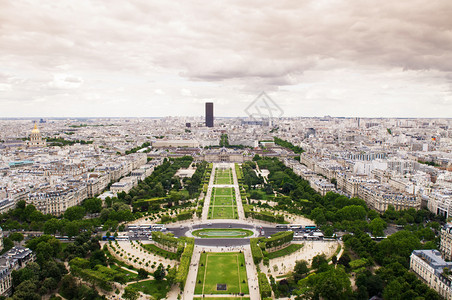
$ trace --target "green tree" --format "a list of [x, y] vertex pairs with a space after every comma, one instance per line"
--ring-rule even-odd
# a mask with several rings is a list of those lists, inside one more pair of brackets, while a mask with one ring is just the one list
[[99, 213], [102, 209], [102, 200], [98, 198], [88, 198], [83, 202], [83, 206], [87, 212], [92, 213]]
[[375, 218], [370, 222], [369, 227], [373, 235], [373, 236], [378, 237], [384, 236], [384, 230], [387, 226], [386, 222], [382, 219], [380, 217], [376, 217], [378, 218]]
[[130, 287], [126, 287], [122, 296], [125, 299], [130, 300], [134, 300], [138, 299], [139, 295], [139, 292], [135, 290], [136, 289]]
[[3, 240], [3, 248], [1, 252], [0, 253], [2, 254], [8, 251], [9, 250], [14, 247], [14, 243], [13, 242], [10, 238], [4, 237]]
[[57, 230], [58, 232], [60, 228], [59, 224], [60, 226], [59, 220], [55, 218], [51, 218], [44, 223], [44, 227], [43, 229], [45, 234], [56, 234]]
[[28, 280], [22, 282], [16, 287], [15, 292], [12, 298], [12, 299], [17, 300], [38, 300], [42, 298], [36, 293], [37, 287], [37, 286], [34, 281]]
[[384, 290], [383, 295], [384, 299], [391, 299], [396, 300], [401, 299], [403, 288], [399, 281], [396, 279], [395, 279], [388, 284]]
[[297, 282], [301, 279], [304, 278], [309, 271], [309, 269], [307, 261], [303, 260], [298, 260], [300, 261], [296, 261], [293, 274], [295, 282]]
[[20, 242], [24, 239], [24, 235], [23, 234], [18, 232], [14, 232], [9, 235], [9, 237], [11, 240], [16, 242]]
[[138, 278], [140, 279], [144, 279], [148, 278], [149, 274], [149, 272], [142, 268], [141, 267], [138, 271]]
[[319, 268], [326, 266], [324, 265], [328, 265], [328, 262], [324, 254], [320, 254], [313, 257], [311, 265], [312, 269], [321, 269]]
[[65, 211], [64, 216], [67, 219], [71, 221], [77, 220], [81, 220], [85, 215], [85, 208], [81, 206], [73, 206], [71, 207], [70, 207]]
[[320, 298], [328, 300], [343, 300], [350, 299], [352, 295], [351, 284], [349, 279], [347, 275], [342, 267], [336, 268], [331, 268], [327, 271], [311, 275], [299, 281], [300, 288], [301, 292], [308, 296], [309, 298], [318, 299]]
[[165, 278], [165, 273], [166, 275], [165, 269], [162, 263], [160, 263], [156, 270], [155, 270], [153, 274], [156, 281], [157, 280], [163, 280], [164, 276]]

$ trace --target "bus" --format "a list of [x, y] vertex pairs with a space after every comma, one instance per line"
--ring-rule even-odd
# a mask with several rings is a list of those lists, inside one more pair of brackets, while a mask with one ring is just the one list
[[162, 230], [166, 229], [164, 224], [153, 224], [151, 227], [152, 230], [155, 231], [164, 231]]
[[121, 241], [127, 241], [129, 240], [129, 236], [125, 235], [118, 235], [120, 236], [116, 237], [116, 240]]
[[128, 225], [127, 227], [128, 229], [133, 231], [138, 229], [140, 228], [136, 225]]
[[110, 241], [114, 241], [115, 239], [115, 237], [113, 236], [103, 236], [102, 239], [104, 241], [108, 241], [106, 240]]
[[301, 225], [296, 224], [292, 224], [288, 227], [291, 229], [301, 229], [304, 227]]
[[139, 225], [139, 229], [143, 229], [141, 230], [146, 229], [151, 229], [152, 225], [150, 224], [141, 224], [143, 225]]
[[287, 229], [289, 228], [289, 225], [285, 224], [278, 224], [277, 226], [276, 224], [276, 228]]
[[305, 229], [310, 230], [315, 230], [317, 227], [314, 225], [307, 225], [306, 224]]

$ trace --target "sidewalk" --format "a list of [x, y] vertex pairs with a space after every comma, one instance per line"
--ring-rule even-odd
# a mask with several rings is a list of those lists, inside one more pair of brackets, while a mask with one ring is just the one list
[[203, 222], [207, 222], [210, 203], [211, 200], [212, 190], [214, 183], [215, 175], [215, 171], [217, 164], [215, 163], [213, 163], [211, 175], [208, 186], [207, 192], [205, 197], [204, 202], [201, 218], [202, 223]]
[[194, 251], [193, 254], [191, 261], [188, 275], [183, 293], [182, 299], [185, 300], [190, 300], [194, 298], [194, 294], [198, 270], [198, 266], [200, 258], [201, 252], [202, 252], [201, 247], [195, 245]]
[[233, 183], [235, 191], [236, 197], [236, 202], [238, 215], [238, 219], [241, 220], [245, 220], [245, 216], [242, 202], [239, 185], [236, 172], [235, 169], [235, 165], [236, 164], [232, 163]]

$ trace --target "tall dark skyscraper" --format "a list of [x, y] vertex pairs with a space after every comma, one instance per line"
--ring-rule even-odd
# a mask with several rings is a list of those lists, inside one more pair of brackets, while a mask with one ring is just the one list
[[213, 107], [213, 103], [211, 102], [206, 102], [206, 108], [205, 106], [206, 112], [206, 120], [205, 118], [206, 126], [209, 127], [214, 127], [214, 120]]

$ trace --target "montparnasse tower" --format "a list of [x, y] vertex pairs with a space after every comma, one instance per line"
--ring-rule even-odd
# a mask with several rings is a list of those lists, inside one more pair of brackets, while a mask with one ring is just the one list
[[40, 131], [37, 127], [37, 124], [35, 123], [34, 127], [30, 135], [30, 141], [28, 142], [28, 146], [31, 147], [45, 147], [46, 145], [46, 141], [42, 139], [42, 137]]

